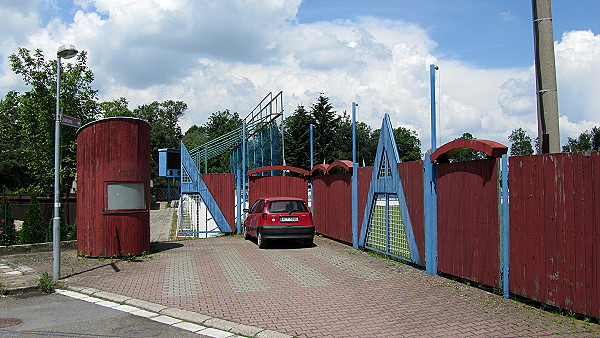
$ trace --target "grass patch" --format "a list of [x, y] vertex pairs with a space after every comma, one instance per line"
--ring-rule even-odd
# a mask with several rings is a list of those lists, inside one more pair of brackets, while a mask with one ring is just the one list
[[174, 210], [179, 210], [177, 209], [175, 207], [172, 215], [170, 231], [169, 236], [169, 240], [172, 240], [176, 238], [176, 232], [178, 217], [177, 212]]

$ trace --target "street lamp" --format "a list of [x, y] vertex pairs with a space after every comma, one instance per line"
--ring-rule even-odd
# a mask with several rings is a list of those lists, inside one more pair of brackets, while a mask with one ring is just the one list
[[60, 194], [59, 190], [60, 178], [59, 174], [60, 168], [60, 129], [61, 117], [62, 115], [60, 111], [60, 80], [61, 58], [68, 59], [74, 57], [78, 52], [73, 45], [63, 45], [58, 48], [57, 55], [56, 102], [55, 133], [55, 147], [54, 158], [55, 162], [54, 175], [54, 206], [53, 229], [53, 280], [60, 280]]

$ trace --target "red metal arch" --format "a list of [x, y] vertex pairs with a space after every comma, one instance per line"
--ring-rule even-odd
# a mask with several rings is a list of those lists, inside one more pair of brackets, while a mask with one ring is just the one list
[[306, 170], [299, 168], [291, 166], [275, 165], [277, 166], [269, 166], [257, 168], [251, 170], [246, 173], [250, 176], [256, 173], [267, 171], [276, 170], [286, 170], [295, 172], [299, 173], [303, 175], [310, 175], [310, 172]]
[[353, 163], [352, 161], [344, 160], [339, 160], [334, 162], [329, 165], [326, 171], [328, 173], [332, 171], [337, 167], [339, 167], [343, 168], [347, 171], [350, 171], [353, 167]]
[[312, 175], [316, 172], [318, 171], [322, 171], [324, 174], [328, 172], [327, 171], [329, 166], [328, 164], [316, 164], [310, 171], [310, 175]]
[[353, 162], [348, 160], [337, 160], [339, 161], [335, 161], [330, 164], [320, 164], [316, 165], [311, 169], [310, 174], [313, 175], [317, 172], [322, 170], [323, 174], [325, 174], [329, 173], [335, 169], [336, 168], [340, 167], [346, 170], [346, 171], [350, 171], [353, 167]]
[[445, 144], [432, 153], [430, 158], [431, 162], [447, 162], [450, 157], [466, 149], [472, 149], [480, 151], [491, 157], [500, 157], [508, 152], [508, 147], [494, 141], [478, 139], [458, 139]]

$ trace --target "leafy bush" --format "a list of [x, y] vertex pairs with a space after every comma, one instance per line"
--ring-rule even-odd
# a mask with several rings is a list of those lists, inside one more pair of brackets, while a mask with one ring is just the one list
[[7, 246], [16, 244], [17, 240], [17, 235], [16, 231], [9, 201], [5, 196], [0, 199], [0, 245]]
[[[62, 217], [60, 217], [60, 240], [62, 241], [71, 240], [70, 236], [72, 236], [71, 232], [73, 231], [73, 228], [69, 228], [65, 222], [64, 221]], [[45, 239], [44, 242], [49, 242], [53, 241], [53, 222], [54, 222], [53, 218], [51, 218], [46, 229]], [[63, 210], [61, 205], [59, 212], [59, 215], [63, 216]], [[75, 235], [76, 237], [76, 232]]]
[[37, 198], [34, 193], [31, 196], [31, 201], [26, 211], [22, 228], [19, 235], [21, 244], [37, 243], [45, 242], [46, 238], [46, 226], [41, 214]]

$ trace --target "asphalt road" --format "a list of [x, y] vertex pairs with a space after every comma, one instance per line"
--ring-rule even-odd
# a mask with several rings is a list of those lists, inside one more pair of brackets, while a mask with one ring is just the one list
[[[38, 294], [15, 297], [0, 297], [0, 337], [139, 337], [207, 337], [198, 334], [123, 312], [57, 294]], [[7, 326], [18, 321], [11, 321], [12, 317], [23, 321], [17, 325]]]

